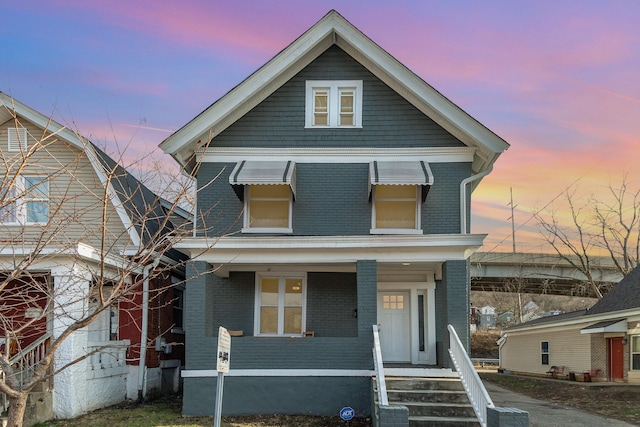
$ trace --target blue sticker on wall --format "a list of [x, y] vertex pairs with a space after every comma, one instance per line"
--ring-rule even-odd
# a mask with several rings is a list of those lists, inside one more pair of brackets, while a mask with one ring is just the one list
[[353, 408], [349, 407], [345, 407], [341, 409], [340, 414], [341, 419], [348, 421], [354, 418], [355, 414], [355, 412]]

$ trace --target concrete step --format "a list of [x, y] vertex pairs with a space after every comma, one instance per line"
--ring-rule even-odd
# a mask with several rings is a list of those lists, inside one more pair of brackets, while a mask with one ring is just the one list
[[440, 426], [445, 427], [477, 427], [481, 425], [475, 417], [462, 418], [460, 417], [443, 417], [421, 416], [409, 416], [409, 427], [421, 427], [432, 426], [436, 427]]
[[456, 378], [412, 378], [390, 377], [385, 379], [386, 385], [388, 390], [448, 390], [463, 391], [464, 389], [460, 380]]
[[[409, 411], [409, 425], [418, 427], [423, 426], [439, 426], [448, 427], [465, 426], [480, 426], [477, 419], [459, 378], [443, 378], [389, 377], [386, 381], [388, 400], [391, 405], [405, 405]], [[374, 393], [377, 401], [377, 385], [374, 380]]]
[[405, 405], [409, 410], [409, 416], [427, 416], [450, 417], [475, 417], [475, 413], [471, 404], [467, 403], [453, 403], [431, 402], [404, 402], [390, 401], [389, 405]]
[[464, 391], [440, 390], [387, 390], [388, 399], [391, 401], [407, 403], [416, 402], [451, 403], [469, 403], [467, 395]]

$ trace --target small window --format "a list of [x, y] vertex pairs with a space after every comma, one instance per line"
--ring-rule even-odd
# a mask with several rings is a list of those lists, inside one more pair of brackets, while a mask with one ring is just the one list
[[372, 226], [372, 232], [387, 232], [391, 233], [398, 232], [402, 230], [420, 230], [420, 187], [415, 185], [377, 185], [373, 187]]
[[305, 127], [312, 128], [362, 128], [362, 81], [306, 81], [306, 114]]
[[8, 151], [12, 152], [23, 151], [27, 149], [27, 130], [24, 128], [8, 128]]
[[631, 358], [632, 370], [640, 370], [640, 336], [631, 336]]
[[245, 231], [278, 232], [292, 232], [292, 227], [291, 222], [292, 200], [291, 189], [289, 185], [247, 185], [245, 192]]
[[256, 294], [256, 335], [284, 335], [288, 336], [300, 335], [305, 328], [306, 292], [306, 281], [304, 276], [285, 276], [257, 275]]
[[544, 365], [549, 365], [549, 344], [547, 341], [543, 341], [542, 343], [541, 341], [541, 364]]

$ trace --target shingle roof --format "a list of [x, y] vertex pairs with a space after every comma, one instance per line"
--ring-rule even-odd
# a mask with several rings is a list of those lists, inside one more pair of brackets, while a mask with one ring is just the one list
[[628, 274], [588, 311], [588, 315], [599, 314], [636, 308], [640, 308], [640, 265]]

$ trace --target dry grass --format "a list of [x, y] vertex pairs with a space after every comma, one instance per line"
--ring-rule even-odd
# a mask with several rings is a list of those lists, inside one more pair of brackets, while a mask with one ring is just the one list
[[565, 381], [552, 381], [536, 378], [494, 373], [480, 373], [480, 377], [485, 381], [489, 381], [508, 389], [537, 399], [554, 402], [565, 406], [577, 408], [585, 411], [628, 422], [640, 426], [640, 386], [623, 385], [615, 386], [582, 385]]
[[[179, 397], [173, 397], [137, 405], [131, 402], [127, 402], [113, 407], [95, 411], [83, 416], [69, 420], [59, 420], [39, 424], [37, 427], [211, 427], [213, 423], [213, 417], [184, 417], [180, 415], [182, 401]], [[336, 417], [266, 415], [262, 416], [230, 417], [223, 417], [222, 427], [337, 427], [341, 426], [350, 427], [371, 427], [371, 419], [354, 419], [348, 423]]]

